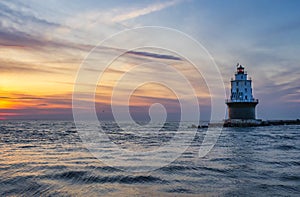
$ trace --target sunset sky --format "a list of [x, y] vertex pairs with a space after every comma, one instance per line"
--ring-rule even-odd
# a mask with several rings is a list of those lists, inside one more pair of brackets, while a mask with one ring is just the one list
[[[211, 55], [219, 68], [228, 95], [229, 92], [229, 83], [234, 74], [236, 62], [243, 64], [253, 81], [254, 96], [260, 100], [257, 110], [257, 117], [263, 119], [291, 119], [300, 118], [300, 1], [294, 0], [230, 0], [226, 1], [208, 0], [142, 1], [50, 0], [46, 1], [34, 0], [1, 0], [0, 8], [0, 119], [72, 119], [72, 95], [78, 69], [89, 52], [103, 40], [121, 31], [144, 26], [161, 26], [175, 29], [185, 33], [203, 45]], [[209, 113], [210, 97], [226, 99], [227, 95], [210, 95], [202, 77], [196, 74], [190, 64], [177, 54], [167, 50], [146, 48], [125, 53], [115, 60], [99, 82], [96, 93], [96, 109], [102, 117], [109, 119], [111, 115], [109, 111], [112, 91], [118, 81], [120, 82], [116, 98], [120, 98], [136, 85], [135, 81], [147, 78], [153, 82], [165, 77], [178, 88], [181, 95], [185, 95], [185, 102], [189, 102], [189, 90], [177, 80], [177, 73], [162, 65], [171, 65], [189, 77], [197, 95], [200, 107], [204, 113]], [[170, 89], [154, 83], [140, 86], [131, 97], [130, 104], [134, 116], [141, 117], [147, 116], [149, 104], [162, 103], [173, 118], [177, 118], [180, 110], [176, 96]], [[97, 49], [99, 54], [111, 56], [123, 48], [103, 47]], [[105, 68], [101, 60], [91, 66], [89, 72], [103, 72]], [[129, 74], [120, 81], [120, 77], [135, 68], [138, 75]], [[155, 65], [134, 67], [147, 62], [160, 62]], [[143, 37], [139, 37], [134, 40], [123, 40], [127, 42], [143, 42]], [[117, 99], [116, 103], [120, 110], [125, 103]], [[143, 36], [152, 36], [159, 41], [161, 35], [150, 35]], [[80, 84], [86, 86], [86, 92], [93, 84]], [[203, 119], [207, 119], [209, 115], [202, 115]], [[192, 50], [191, 55], [197, 56]]]

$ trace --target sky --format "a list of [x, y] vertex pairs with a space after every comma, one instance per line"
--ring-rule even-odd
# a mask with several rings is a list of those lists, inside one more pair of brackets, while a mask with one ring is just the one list
[[[258, 99], [257, 118], [266, 119], [293, 119], [300, 118], [300, 72], [299, 68], [300, 56], [300, 1], [294, 0], [229, 0], [225, 1], [209, 0], [140, 1], [49, 0], [47, 1], [32, 0], [1, 0], [0, 8], [0, 119], [72, 119], [72, 97], [78, 76], [78, 72], [83, 65], [87, 65], [84, 83], [80, 82], [79, 95], [76, 99], [83, 103], [94, 102], [99, 118], [112, 119], [112, 104], [119, 113], [128, 106], [132, 116], [139, 121], [149, 119], [149, 108], [158, 102], [164, 106], [170, 120], [178, 120], [182, 112], [180, 108], [182, 103], [189, 110], [196, 108], [191, 97], [196, 96], [201, 112], [200, 117], [204, 120], [210, 119], [212, 99], [217, 98], [223, 101], [216, 106], [226, 111], [225, 99], [229, 97], [230, 79], [234, 76], [235, 66], [238, 62], [243, 65], [252, 79], [254, 97]], [[157, 26], [169, 28], [183, 33], [202, 45], [210, 55], [217, 66], [220, 75], [202, 75], [209, 66], [204, 58], [190, 47], [169, 35], [149, 32], [134, 38], [124, 36], [121, 41], [103, 46], [98, 46], [101, 42], [125, 30], [128, 31], [145, 26]], [[174, 45], [172, 49], [145, 47], [148, 39], [164, 42], [166, 40]], [[192, 63], [180, 54], [176, 53], [177, 49], [184, 51], [196, 59], [196, 64], [201, 64], [203, 70], [197, 73]], [[207, 80], [215, 81], [221, 77], [227, 96], [222, 93], [222, 86], [212, 85], [214, 91], [210, 90]], [[112, 58], [121, 52], [123, 53], [107, 67], [103, 57]], [[141, 47], [135, 50], [126, 51], [126, 44], [138, 43]], [[104, 73], [95, 84], [88, 79], [96, 73]], [[84, 95], [95, 91], [95, 100], [89, 100]], [[153, 111], [155, 117], [162, 112], [161, 106], [156, 105], [157, 109]], [[94, 48], [95, 57], [88, 56]], [[162, 84], [163, 79], [170, 86]], [[143, 79], [147, 81], [152, 83], [143, 83]], [[178, 80], [185, 75], [188, 80], [183, 78]]]

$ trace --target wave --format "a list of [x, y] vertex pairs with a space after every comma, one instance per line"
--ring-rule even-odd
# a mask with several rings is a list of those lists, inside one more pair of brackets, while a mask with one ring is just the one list
[[132, 184], [136, 184], [151, 183], [155, 182], [156, 183], [164, 183], [168, 182], [157, 177], [151, 176], [126, 176], [122, 175], [108, 176], [95, 176], [90, 173], [86, 171], [68, 171], [66, 172], [60, 173], [49, 176], [47, 177], [49, 178], [71, 180], [78, 182], [87, 183], [104, 183], [102, 184], [109, 183], [113, 183]]
[[282, 150], [287, 151], [285, 150], [290, 150], [297, 149], [297, 147], [290, 145], [279, 145], [274, 147], [277, 149]]

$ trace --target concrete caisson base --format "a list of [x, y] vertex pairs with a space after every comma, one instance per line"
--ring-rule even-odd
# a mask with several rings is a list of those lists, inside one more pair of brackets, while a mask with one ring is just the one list
[[255, 108], [258, 103], [259, 102], [227, 102], [229, 119], [255, 119], [256, 117], [255, 112]]

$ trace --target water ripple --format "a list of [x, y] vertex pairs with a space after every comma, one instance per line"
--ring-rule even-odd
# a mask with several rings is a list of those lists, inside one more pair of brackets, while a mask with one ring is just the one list
[[[120, 169], [108, 166], [91, 155], [82, 142], [76, 130], [74, 123], [65, 121], [1, 121], [0, 130], [0, 196], [97, 196], [101, 195], [110, 196], [130, 195], [135, 196], [184, 196], [188, 195], [195, 196], [203, 195], [214, 196], [300, 196], [300, 178], [299, 174], [300, 160], [300, 126], [294, 125], [247, 128], [225, 128], [213, 150], [204, 158], [198, 158], [197, 154], [205, 133], [204, 129], [198, 129], [197, 133], [189, 148], [176, 160], [170, 164], [152, 172], [144, 173], [131, 173], [120, 170], [126, 167], [119, 163]], [[138, 135], [133, 131], [128, 132], [122, 131], [114, 122], [103, 122], [101, 125], [111, 140], [124, 149], [133, 150], [138, 147], [148, 150], [154, 149], [168, 142], [175, 135], [178, 124], [172, 123], [165, 124], [159, 133], [154, 133], [149, 130], [141, 131]], [[191, 128], [192, 122], [184, 125], [187, 130]], [[148, 163], [141, 167], [159, 164], [159, 159], [156, 164]]]

